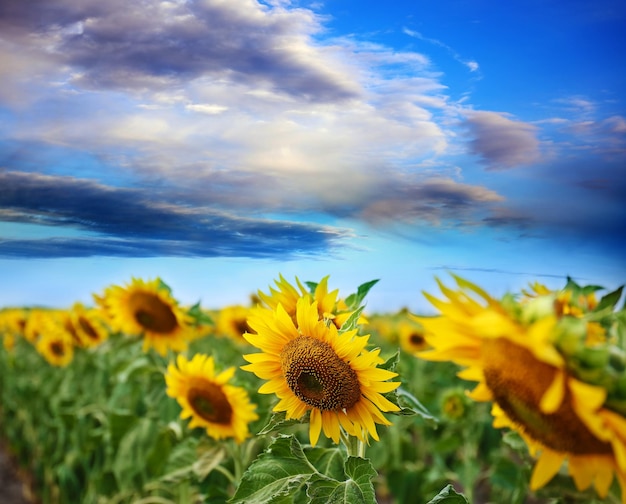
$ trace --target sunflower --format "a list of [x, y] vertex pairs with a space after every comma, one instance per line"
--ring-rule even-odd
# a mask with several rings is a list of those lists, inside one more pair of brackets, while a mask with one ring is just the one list
[[116, 330], [131, 335], [143, 335], [143, 346], [144, 352], [153, 347], [160, 355], [165, 355], [169, 349], [176, 351], [184, 351], [191, 336], [191, 318], [181, 309], [168, 288], [159, 278], [146, 282], [140, 279], [133, 278], [131, 283], [127, 287], [111, 286], [105, 291], [104, 300], [96, 298], [97, 302], [106, 307], [112, 327]]
[[459, 373], [460, 378], [479, 382], [469, 396], [478, 401], [493, 401], [494, 427], [509, 427], [519, 433], [527, 442], [531, 453], [539, 457], [531, 475], [530, 489], [536, 490], [547, 484], [560, 469], [564, 461], [568, 460], [568, 470], [578, 489], [583, 490], [593, 485], [600, 496], [605, 498], [615, 475], [622, 488], [622, 501], [626, 504], [626, 418], [605, 407], [607, 392], [602, 387], [582, 382], [570, 373], [566, 360], [553, 343], [561, 323], [560, 314], [547, 312], [539, 317], [524, 317], [522, 322], [500, 303], [474, 284], [455, 276], [459, 291], [450, 290], [437, 281], [447, 300], [441, 300], [425, 294], [432, 304], [442, 312], [442, 317], [417, 317], [426, 330], [426, 340], [434, 348], [419, 355], [425, 359], [437, 361], [452, 361], [467, 368]]
[[26, 325], [27, 317], [26, 311], [22, 309], [11, 308], [9, 309], [0, 310], [0, 334], [2, 334], [3, 344], [4, 348], [8, 351], [12, 351], [14, 348], [18, 337], [23, 337], [24, 331]]
[[74, 352], [74, 346], [71, 335], [58, 323], [48, 321], [42, 329], [41, 335], [36, 342], [36, 349], [46, 360], [50, 364], [59, 367], [65, 367], [73, 360]]
[[235, 372], [234, 366], [216, 375], [213, 357], [197, 353], [190, 362], [182, 355], [178, 355], [176, 364], [169, 364], [165, 378], [167, 386], [167, 395], [176, 399], [182, 408], [181, 419], [191, 418], [189, 428], [199, 427], [205, 428], [208, 435], [216, 439], [233, 438], [240, 444], [249, 435], [248, 424], [259, 418], [255, 412], [255, 405], [251, 403], [245, 389], [227, 384]]
[[381, 394], [395, 390], [401, 383], [385, 381], [398, 375], [376, 366], [384, 361], [379, 356], [380, 350], [365, 351], [369, 336], [357, 336], [356, 330], [339, 333], [335, 326], [320, 320], [318, 302], [302, 296], [296, 303], [296, 324], [281, 303], [274, 310], [254, 310], [247, 321], [256, 334], [243, 334], [247, 341], [263, 352], [243, 356], [249, 363], [241, 368], [269, 381], [260, 387], [259, 393], [275, 393], [280, 400], [273, 409], [277, 412], [284, 411], [287, 419], [300, 418], [310, 411], [309, 437], [312, 446], [317, 443], [321, 431], [338, 444], [342, 429], [346, 433], [366, 442], [369, 434], [377, 440], [376, 424], [391, 425], [381, 412], [398, 411], [398, 407]]
[[396, 330], [398, 334], [398, 340], [403, 351], [413, 355], [428, 348], [428, 345], [425, 338], [423, 326], [411, 320], [407, 320], [403, 318], [396, 323]]
[[243, 334], [250, 329], [247, 324], [247, 317], [249, 312], [249, 308], [239, 305], [234, 305], [230, 306], [227, 306], [218, 311], [217, 317], [215, 333], [221, 336], [228, 336], [236, 341], [243, 342]]
[[9, 333], [15, 336], [23, 336], [28, 317], [26, 310], [21, 308], [11, 308], [0, 311], [0, 331], [4, 333]]
[[[296, 286], [292, 285], [280, 274], [279, 279], [274, 281], [278, 290], [270, 286], [270, 294], [266, 294], [259, 290], [257, 295], [266, 309], [275, 310], [280, 303], [294, 321], [296, 321], [296, 307], [298, 300], [302, 297], [309, 297], [313, 300], [317, 301], [318, 311], [318, 315], [320, 319], [331, 320], [337, 328], [341, 328], [353, 312], [349, 308], [344, 300], [338, 298], [338, 289], [329, 292], [328, 287], [328, 283], [329, 275], [325, 276], [315, 287], [313, 294], [302, 283], [296, 276]], [[366, 317], [361, 316], [358, 323], [367, 323]]]
[[16, 342], [16, 337], [14, 333], [13, 333], [6, 332], [2, 334], [3, 346], [7, 352], [12, 352], [15, 346]]
[[23, 327], [23, 337], [32, 344], [36, 344], [40, 337], [45, 326], [49, 323], [52, 316], [51, 311], [43, 309], [36, 308], [28, 311], [28, 316]]
[[97, 309], [85, 307], [82, 303], [75, 303], [70, 312], [70, 319], [76, 337], [82, 346], [87, 347], [93, 347], [99, 345], [108, 338], [109, 332], [101, 311]]

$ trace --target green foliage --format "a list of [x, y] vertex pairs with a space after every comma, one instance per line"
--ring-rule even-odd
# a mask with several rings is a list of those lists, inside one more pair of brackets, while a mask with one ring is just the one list
[[372, 479], [377, 474], [368, 460], [356, 457], [345, 457], [340, 448], [312, 448], [304, 449], [295, 436], [279, 435], [261, 456], [255, 460], [245, 473], [231, 503], [251, 504], [298, 503], [326, 504], [331, 503], [359, 503], [368, 504], [376, 502]]
[[129, 502], [150, 495], [178, 502], [178, 496], [186, 493], [190, 478], [199, 482], [200, 477], [190, 470], [185, 473], [185, 477], [166, 487], [156, 485], [160, 478], [171, 477], [171, 472], [178, 469], [176, 460], [196, 460], [197, 448], [191, 441], [198, 433], [188, 431], [178, 418], [180, 407], [165, 395], [163, 373], [165, 361], [158, 356], [142, 354], [140, 342], [119, 338], [112, 338], [96, 350], [76, 352], [73, 362], [66, 369], [49, 366], [27, 341], [19, 340], [11, 355], [0, 351], [1, 401], [0, 422], [3, 437], [13, 440], [11, 447], [21, 464], [34, 475], [36, 489], [43, 503], [95, 502], [105, 497], [112, 502]]

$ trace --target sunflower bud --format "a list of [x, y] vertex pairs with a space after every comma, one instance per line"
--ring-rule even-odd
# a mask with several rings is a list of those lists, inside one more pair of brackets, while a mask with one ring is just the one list
[[548, 294], [529, 299], [522, 307], [522, 310], [520, 316], [520, 321], [525, 324], [530, 324], [538, 320], [554, 314], [555, 310], [554, 306], [555, 302], [555, 298], [554, 294]]
[[446, 390], [441, 399], [441, 413], [444, 418], [450, 421], [456, 422], [461, 420], [467, 416], [469, 412], [470, 402], [471, 402], [463, 389], [457, 388]]
[[575, 355], [583, 349], [586, 336], [586, 323], [578, 317], [566, 316], [560, 319], [556, 328], [555, 343], [559, 350], [566, 356], [571, 356]]

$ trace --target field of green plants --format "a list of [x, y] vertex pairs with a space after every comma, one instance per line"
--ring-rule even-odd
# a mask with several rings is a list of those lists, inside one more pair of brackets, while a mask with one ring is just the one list
[[366, 297], [377, 281], [365, 282], [349, 294], [328, 288], [329, 278], [303, 283], [280, 276], [272, 286], [255, 291], [247, 306], [182, 306], [163, 279], [132, 281], [93, 292], [93, 304], [58, 309], [32, 306], [3, 308], [0, 313], [0, 436], [29, 480], [38, 503], [148, 504], [187, 503], [422, 503], [426, 504], [497, 503], [626, 503], [626, 310], [618, 308], [622, 290], [606, 293], [598, 286], [579, 286], [570, 280], [557, 292], [536, 284], [525, 291], [495, 299], [475, 285], [454, 275], [440, 284], [441, 292], [426, 294], [441, 315], [425, 318], [404, 310], [394, 313], [367, 313]]

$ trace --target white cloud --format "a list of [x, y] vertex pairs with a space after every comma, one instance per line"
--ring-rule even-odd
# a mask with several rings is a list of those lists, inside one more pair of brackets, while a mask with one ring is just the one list
[[470, 69], [471, 72], [474, 72], [478, 70], [479, 68], [479, 64], [475, 61], [472, 60], [470, 61], [465, 62], [466, 66]]
[[184, 107], [190, 111], [202, 113], [210, 115], [214, 115], [222, 113], [228, 110], [228, 107], [220, 105], [214, 104], [188, 104]]

